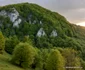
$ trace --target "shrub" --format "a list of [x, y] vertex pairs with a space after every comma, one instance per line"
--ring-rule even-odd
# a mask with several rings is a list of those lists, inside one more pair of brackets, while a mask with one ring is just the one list
[[64, 60], [62, 56], [58, 50], [53, 50], [50, 54], [47, 60], [46, 66], [46, 70], [65, 70], [64, 65], [64, 63], [65, 65]]
[[17, 45], [14, 50], [12, 60], [13, 63], [18, 65], [24, 68], [26, 68], [31, 67], [29, 66], [33, 63], [35, 54], [35, 50], [32, 46], [27, 43], [21, 43]]
[[15, 47], [19, 42], [18, 38], [16, 37], [18, 36], [12, 36], [14, 37], [10, 37], [6, 39], [5, 50], [7, 53], [12, 54]]
[[45, 67], [46, 61], [49, 55], [49, 50], [47, 49], [38, 49], [37, 52], [37, 54], [35, 58], [34, 62], [32, 66], [33, 69], [38, 70], [45, 70]]
[[[80, 59], [78, 55], [78, 52], [76, 50], [69, 48], [65, 48], [62, 52], [62, 54], [65, 60], [65, 67], [81, 67], [81, 64]], [[72, 70], [83, 70], [80, 68], [75, 68], [73, 69], [69, 69]]]
[[1, 31], [0, 34], [0, 53], [3, 53], [5, 45], [5, 39]]

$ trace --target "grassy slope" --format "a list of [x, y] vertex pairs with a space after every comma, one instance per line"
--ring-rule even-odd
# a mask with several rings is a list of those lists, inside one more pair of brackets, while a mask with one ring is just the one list
[[6, 53], [2, 54], [4, 55], [0, 54], [0, 70], [25, 70], [23, 69], [11, 64], [9, 61], [11, 57], [9, 54]]

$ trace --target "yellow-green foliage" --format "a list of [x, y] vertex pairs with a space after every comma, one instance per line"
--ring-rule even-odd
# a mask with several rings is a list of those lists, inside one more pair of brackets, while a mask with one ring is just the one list
[[76, 50], [75, 52], [75, 50], [70, 48], [67, 48], [62, 51], [62, 55], [64, 56], [65, 60], [65, 67], [73, 67], [69, 70], [82, 70], [81, 65], [80, 58], [76, 55], [78, 54]]
[[30, 66], [33, 62], [35, 54], [35, 50], [32, 46], [27, 43], [19, 43], [21, 44], [17, 45], [13, 53], [12, 62], [18, 65], [24, 67], [22, 68], [26, 68], [30, 67]]
[[[59, 14], [55, 12], [53, 12], [42, 7], [35, 4], [25, 3], [20, 3], [22, 4], [7, 5], [9, 6], [0, 7], [0, 11], [5, 10], [5, 11], [10, 13], [14, 11], [13, 10], [12, 8], [14, 8], [18, 11], [20, 16], [18, 17], [23, 17], [23, 19], [21, 18], [19, 18], [23, 20], [22, 21], [20, 25], [19, 23], [19, 28], [15, 27], [13, 27], [13, 23], [11, 22], [9, 17], [0, 16], [0, 21], [4, 22], [2, 24], [1, 22], [0, 28], [2, 32], [3, 30], [3, 34], [7, 37], [15, 35], [18, 36], [19, 39], [22, 40], [24, 36], [28, 36], [29, 34], [30, 40], [31, 38], [35, 46], [40, 47], [38, 48], [43, 47], [47, 48], [55, 46], [58, 47], [58, 46], [61, 47], [73, 47], [75, 49], [80, 50], [82, 49], [80, 48], [85, 47], [85, 43], [81, 42], [81, 40], [84, 41], [85, 39], [85, 28], [71, 24], [62, 16]], [[46, 37], [42, 38], [37, 38], [37, 35], [36, 37], [38, 30], [41, 28], [43, 28], [46, 34]], [[57, 37], [52, 37], [52, 38], [50, 37], [51, 33], [53, 30], [57, 30], [56, 31], [58, 35]], [[43, 23], [41, 24], [40, 25], [40, 20]], [[36, 21], [36, 23], [33, 22]], [[30, 23], [31, 21], [31, 25]], [[81, 46], [82, 44], [82, 47]]]
[[64, 70], [65, 69], [64, 66], [64, 59], [58, 50], [53, 50], [50, 54], [47, 61], [46, 66], [46, 70]]
[[74, 63], [75, 63], [74, 66], [77, 67], [73, 70], [82, 70], [83, 67], [81, 65], [80, 58], [76, 57]]
[[5, 39], [1, 31], [0, 34], [0, 53], [3, 53], [5, 45]]
[[35, 56], [35, 60], [33, 64], [33, 68], [36, 70], [45, 70], [45, 67], [46, 61], [49, 55], [49, 50], [47, 49], [36, 49], [37, 53], [36, 58]]

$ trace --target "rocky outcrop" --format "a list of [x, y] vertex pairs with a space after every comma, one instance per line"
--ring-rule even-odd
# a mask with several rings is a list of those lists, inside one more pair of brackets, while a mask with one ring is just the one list
[[38, 22], [35, 20], [34, 19], [33, 24], [36, 24]]
[[0, 16], [5, 16], [3, 17], [7, 16], [7, 12], [4, 10], [3, 9], [0, 13]]
[[13, 28], [15, 26], [19, 27], [18, 26], [21, 22], [22, 21], [19, 17], [18, 19], [19, 15], [18, 11], [14, 8], [11, 8], [14, 10], [11, 12], [7, 12], [4, 10], [3, 9], [0, 13], [0, 16], [4, 16], [5, 18], [5, 16], [9, 17], [11, 22], [13, 22]]
[[45, 36], [46, 34], [44, 30], [42, 29], [44, 28], [40, 28], [40, 29], [37, 34], [38, 37]]
[[51, 37], [55, 37], [58, 36], [56, 29], [55, 31], [54, 29], [51, 33]]
[[13, 7], [13, 12], [9, 13], [8, 15], [11, 21], [14, 22], [19, 16], [19, 15], [18, 11], [14, 8]]
[[40, 21], [40, 24], [42, 24], [42, 21]]
[[19, 27], [19, 23], [20, 24], [22, 20], [20, 19], [19, 19], [15, 21], [13, 25], [13, 27]]

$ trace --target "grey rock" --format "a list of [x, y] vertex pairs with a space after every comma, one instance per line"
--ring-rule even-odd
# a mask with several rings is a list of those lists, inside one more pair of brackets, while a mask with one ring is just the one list
[[58, 36], [56, 29], [55, 31], [54, 29], [51, 33], [51, 37], [55, 37]]
[[38, 37], [45, 36], [46, 34], [43, 29], [44, 28], [40, 28], [40, 29], [37, 34]]

